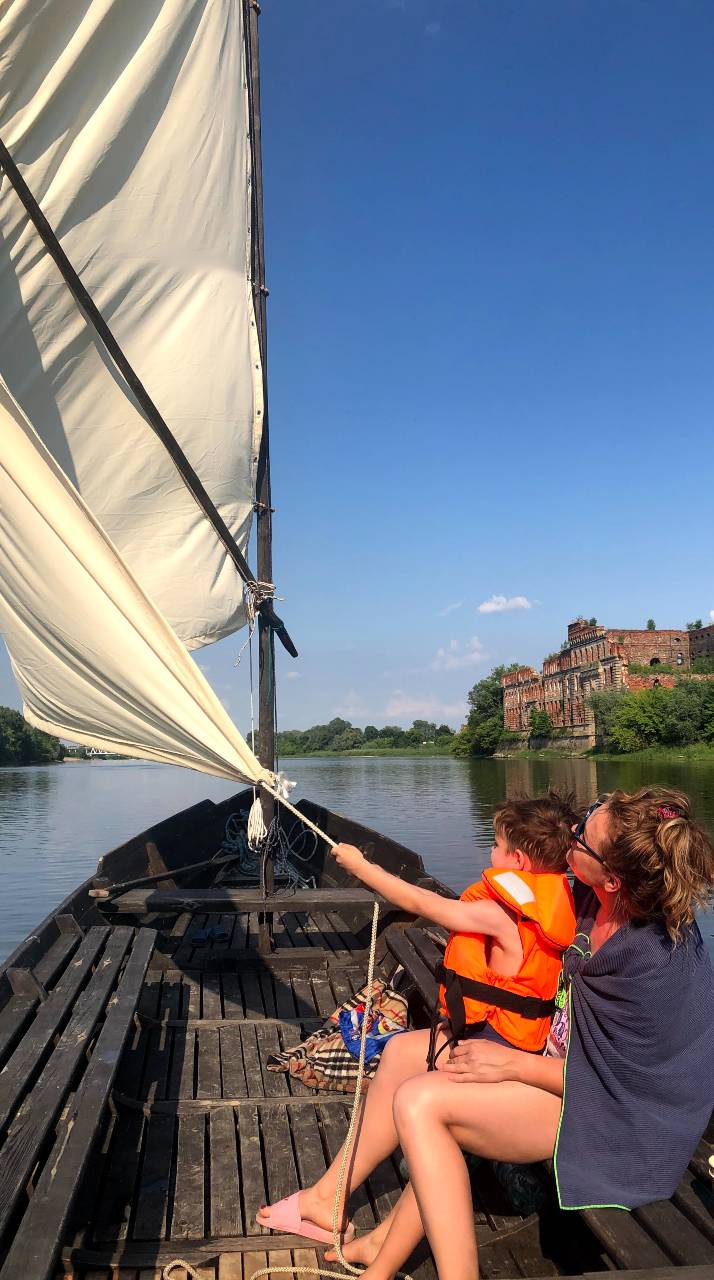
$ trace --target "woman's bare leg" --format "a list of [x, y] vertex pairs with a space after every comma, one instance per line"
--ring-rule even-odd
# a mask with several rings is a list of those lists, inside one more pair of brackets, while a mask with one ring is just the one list
[[[399, 1144], [392, 1110], [395, 1096], [400, 1086], [416, 1075], [426, 1074], [426, 1060], [430, 1031], [426, 1029], [396, 1035], [386, 1045], [376, 1074], [370, 1083], [354, 1140], [342, 1200], [342, 1211], [348, 1197]], [[342, 1156], [342, 1147], [324, 1175], [311, 1187], [300, 1193], [300, 1215], [329, 1230], [332, 1224], [332, 1214]], [[256, 1220], [266, 1226], [265, 1213], [259, 1211]], [[443, 1033], [439, 1033], [438, 1048], [444, 1043]]]
[[[514, 1082], [491, 1084], [457, 1084], [441, 1075], [434, 1073], [406, 1081], [395, 1094], [394, 1113], [398, 1135], [409, 1164], [411, 1180], [422, 1220], [441, 1280], [478, 1280], [478, 1262], [471, 1193], [463, 1149], [491, 1159], [525, 1164], [551, 1157], [554, 1149], [561, 1104], [559, 1097], [540, 1089]], [[388, 1260], [390, 1270], [372, 1270], [379, 1265], [379, 1256], [370, 1269], [370, 1280], [387, 1280], [402, 1264], [393, 1260], [399, 1256], [396, 1239]], [[405, 1235], [402, 1251], [415, 1247]], [[396, 1221], [388, 1236], [390, 1243]]]

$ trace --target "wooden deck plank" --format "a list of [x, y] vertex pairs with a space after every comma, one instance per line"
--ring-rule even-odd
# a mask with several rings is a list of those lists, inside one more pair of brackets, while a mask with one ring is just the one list
[[84, 938], [76, 955], [69, 963], [58, 983], [37, 1011], [36, 1017], [0, 1075], [0, 1129], [5, 1127], [19, 1101], [32, 1086], [52, 1049], [54, 1040], [69, 1017], [78, 994], [91, 975], [93, 966], [106, 942], [110, 931], [104, 927], [95, 927]]
[[313, 993], [318, 1013], [322, 1017], [326, 1019], [335, 1011], [335, 998], [329, 981], [327, 975], [323, 975], [316, 974], [312, 979], [312, 985]]
[[221, 1097], [221, 1075], [219, 1030], [198, 1030], [198, 1075], [196, 1091], [196, 1097], [209, 1099]]
[[178, 1116], [178, 1138], [175, 1185], [171, 1226], [171, 1239], [201, 1239], [204, 1235], [204, 1175], [206, 1118], [203, 1112]]
[[141, 1158], [143, 1134], [146, 1121], [141, 1113], [127, 1112], [122, 1116], [120, 1125], [115, 1127], [110, 1154], [111, 1167], [110, 1174], [94, 1213], [93, 1226], [93, 1238], [100, 1243], [116, 1240], [123, 1240], [127, 1237], [134, 1197], [134, 1189]]
[[310, 981], [307, 977], [293, 977], [291, 983], [298, 1017], [313, 1017], [319, 1014]]
[[38, 997], [27, 995], [12, 995], [0, 1012], [0, 1068], [2, 1068], [31, 1022], [38, 1003]]
[[209, 1119], [210, 1165], [210, 1231], [213, 1236], [237, 1236], [243, 1234], [243, 1226], [240, 1196], [240, 1182], [237, 1158], [237, 1142], [236, 1121], [233, 1109], [226, 1108], [211, 1112]]
[[225, 972], [222, 976], [224, 1007], [224, 1011], [226, 1019], [243, 1019], [244, 1013], [243, 993], [237, 972]]
[[243, 1059], [242, 1042], [242, 1028], [240, 1024], [235, 1023], [221, 1028], [219, 1035], [220, 1043], [222, 1088], [224, 1097], [240, 1098], [249, 1096]]
[[53, 986], [65, 968], [69, 958], [77, 947], [81, 933], [71, 932], [61, 933], [53, 944], [46, 951], [33, 969], [34, 976], [46, 988]]
[[266, 1018], [274, 1018], [278, 1016], [273, 979], [272, 974], [267, 970], [258, 970], [257, 976], [261, 990]]
[[0, 1232], [4, 1229], [18, 1198], [28, 1182], [40, 1148], [56, 1121], [85, 1048], [103, 1012], [133, 934], [132, 929], [120, 929], [110, 937], [99, 966], [75, 1004], [73, 1013], [54, 1051], [44, 1067], [35, 1086], [26, 1097], [10, 1126], [0, 1159]]
[[[336, 1158], [347, 1133], [348, 1121], [346, 1109], [334, 1107], [319, 1107], [318, 1112], [327, 1150], [328, 1159], [332, 1161]], [[352, 1219], [359, 1230], [370, 1230], [375, 1224], [376, 1220], [370, 1204], [367, 1190], [364, 1185], [354, 1192], [351, 1199]]]
[[[151, 1030], [145, 1070], [142, 1096], [149, 1101], [166, 1098], [174, 1034], [171, 1028], [163, 1025]], [[170, 978], [162, 983], [159, 1005], [159, 1019], [174, 1018], [179, 1016], [181, 997], [181, 984]]]
[[221, 1018], [223, 1014], [221, 994], [221, 979], [219, 973], [205, 975], [202, 986], [202, 1017], [207, 1018], [212, 1017]]
[[[99, 1127], [153, 949], [155, 938], [153, 930], [144, 930], [136, 938], [114, 999], [109, 1007], [80, 1086], [54, 1148], [40, 1176], [33, 1196], [6, 1258], [2, 1274], [9, 1278], [21, 1275], [27, 1280], [44, 1280], [51, 1272], [82, 1174], [88, 1161], [92, 1143]], [[96, 974], [111, 971], [111, 959], [107, 959], [113, 939], [108, 944]]]
[[658, 1201], [635, 1210], [634, 1215], [638, 1222], [661, 1247], [671, 1259], [681, 1265], [689, 1265], [709, 1263], [714, 1271], [714, 1244], [705, 1236], [669, 1201]]
[[697, 1179], [688, 1171], [681, 1181], [673, 1198], [674, 1203], [707, 1239], [714, 1243], [714, 1186], [709, 1178], [706, 1184], [702, 1179]]
[[276, 1012], [276, 1016], [291, 1018], [297, 1016], [295, 1001], [289, 976], [274, 974], [274, 981]]
[[148, 1126], [142, 1171], [137, 1191], [136, 1212], [132, 1235], [137, 1240], [164, 1239], [167, 1233], [168, 1210], [172, 1168], [172, 1158], [176, 1117], [159, 1112], [151, 1115]]
[[241, 1183], [242, 1198], [244, 1211], [245, 1232], [247, 1236], [258, 1236], [264, 1233], [254, 1219], [261, 1205], [268, 1203], [268, 1199], [262, 1160], [258, 1112], [256, 1104], [249, 1104], [240, 1108], [238, 1123]]
[[297, 1161], [300, 1189], [307, 1188], [317, 1181], [325, 1172], [326, 1164], [316, 1112], [314, 1108], [306, 1106], [292, 1109], [289, 1119], [292, 1130]]
[[260, 1105], [259, 1109], [268, 1195], [268, 1203], [274, 1203], [300, 1189], [298, 1175], [294, 1160], [289, 1126], [285, 1108], [267, 1103]]
[[264, 1097], [264, 1089], [259, 1048], [256, 1036], [255, 1023], [247, 1023], [241, 1027], [241, 1043], [245, 1073], [247, 1092], [249, 1097]]
[[628, 1211], [613, 1209], [582, 1210], [583, 1220], [603, 1246], [609, 1256], [620, 1269], [632, 1268], [637, 1265], [656, 1267], [665, 1265], [670, 1261], [666, 1255]]
[[262, 991], [256, 970], [245, 969], [240, 975], [245, 1007], [245, 1017], [249, 1020], [262, 1019], [265, 1015], [265, 1010]]

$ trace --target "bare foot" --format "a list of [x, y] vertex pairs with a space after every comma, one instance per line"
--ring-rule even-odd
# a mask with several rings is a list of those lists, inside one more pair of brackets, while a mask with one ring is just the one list
[[[333, 1198], [321, 1196], [316, 1187], [312, 1187], [300, 1192], [298, 1204], [301, 1217], [328, 1231], [332, 1231], [333, 1207]], [[271, 1227], [269, 1205], [258, 1210], [256, 1217], [257, 1224], [266, 1227]], [[346, 1231], [349, 1224], [347, 1219], [343, 1216], [341, 1226], [342, 1232]]]
[[[342, 1253], [347, 1262], [369, 1266], [375, 1259], [380, 1250], [384, 1233], [377, 1227], [366, 1235], [356, 1238], [348, 1244], [342, 1246]], [[324, 1257], [326, 1262], [339, 1262], [335, 1249], [331, 1248], [325, 1251]]]

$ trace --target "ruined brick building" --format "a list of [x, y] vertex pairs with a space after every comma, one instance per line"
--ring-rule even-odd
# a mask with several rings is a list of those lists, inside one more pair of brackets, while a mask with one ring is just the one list
[[[664, 664], [675, 669], [689, 669], [691, 661], [690, 638], [697, 635], [697, 646], [703, 650], [708, 641], [703, 632], [712, 632], [711, 643], [714, 649], [714, 626], [689, 633], [686, 628], [677, 630], [627, 630], [609, 629], [579, 618], [568, 626], [567, 641], [558, 652], [545, 659], [541, 673], [530, 667], [522, 667], [501, 677], [504, 694], [504, 728], [523, 734], [528, 733], [531, 710], [535, 708], [547, 712], [555, 728], [567, 731], [574, 739], [583, 740], [582, 745], [594, 745], [595, 735], [594, 717], [589, 705], [589, 696], [596, 691], [618, 688], [640, 688], [657, 683], [667, 686], [674, 685], [675, 675], [657, 673], [657, 667]], [[630, 665], [651, 668], [651, 675], [630, 673]]]

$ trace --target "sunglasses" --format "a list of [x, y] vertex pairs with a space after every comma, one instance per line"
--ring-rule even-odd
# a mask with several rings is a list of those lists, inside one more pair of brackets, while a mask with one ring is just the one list
[[591, 804], [573, 832], [572, 842], [587, 853], [603, 866], [607, 866], [605, 860], [601, 854], [596, 851], [588, 844], [584, 838], [584, 831], [587, 823], [590, 817], [601, 805], [605, 803], [604, 799], [599, 798]]

